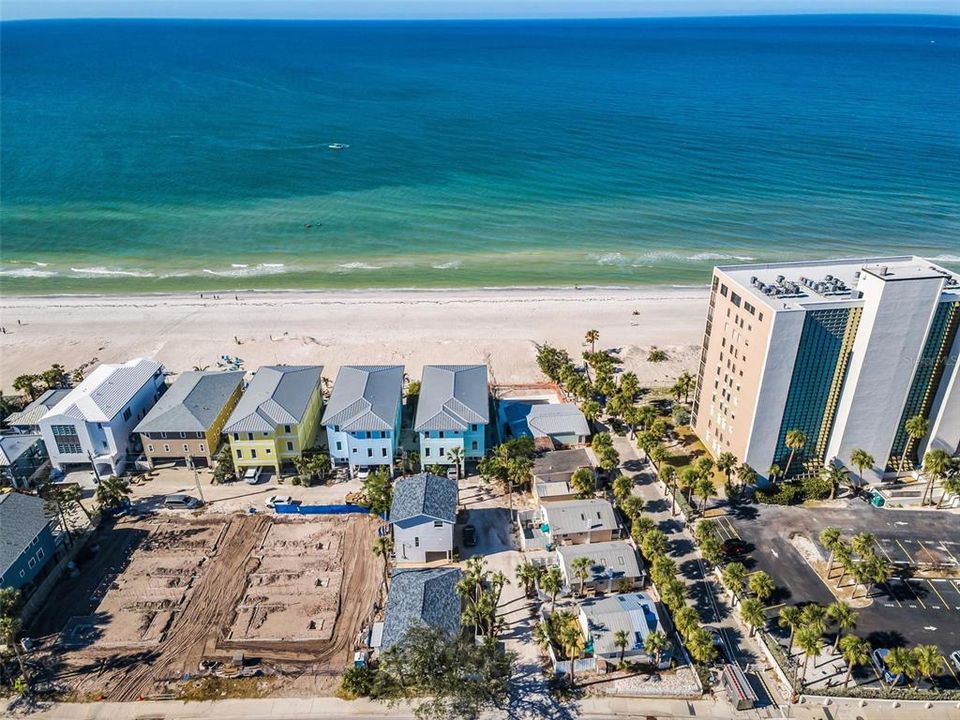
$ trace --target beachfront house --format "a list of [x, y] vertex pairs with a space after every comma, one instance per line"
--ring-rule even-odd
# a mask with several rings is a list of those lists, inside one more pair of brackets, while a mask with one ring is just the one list
[[73, 466], [91, 466], [99, 477], [122, 474], [128, 461], [139, 453], [139, 439], [133, 431], [165, 391], [163, 366], [152, 359], [140, 358], [120, 364], [102, 364], [78, 385], [61, 398], [40, 420], [40, 429], [52, 466], [60, 471]]
[[595, 473], [591, 453], [583, 447], [577, 449], [559, 450], [544, 453], [534, 460], [532, 489], [534, 497], [539, 503], [563, 501], [576, 499], [577, 493], [571, 484], [571, 478], [576, 471], [584, 467]]
[[195, 466], [206, 466], [211, 464], [220, 446], [222, 431], [227, 420], [240, 398], [243, 390], [243, 372], [189, 371], [181, 374], [134, 430], [140, 435], [145, 455], [151, 467], [158, 463], [183, 463], [189, 459]]
[[454, 528], [457, 514], [458, 498], [458, 484], [456, 480], [424, 473], [397, 480], [394, 487], [389, 518], [393, 533], [395, 558], [398, 563], [421, 563], [452, 559]]
[[47, 460], [47, 455], [42, 436], [38, 434], [11, 434], [0, 436], [0, 487], [9, 486], [16, 488], [23, 488], [28, 486], [40, 468], [44, 466]]
[[605, 499], [584, 499], [543, 503], [541, 507], [542, 521], [541, 528], [554, 545], [607, 542], [619, 538], [619, 527], [613, 506]]
[[459, 568], [452, 567], [425, 569], [400, 569], [393, 572], [388, 595], [382, 634], [376, 647], [385, 650], [399, 644], [413, 627], [427, 627], [441, 630], [451, 638], [460, 634], [462, 605], [456, 586], [462, 576]]
[[[657, 659], [649, 656], [645, 649], [646, 638], [655, 631], [664, 631], [655, 602], [646, 593], [636, 592], [582, 600], [579, 604], [579, 621], [590, 651], [598, 661], [605, 661], [611, 668], [618, 665], [622, 649], [615, 644], [618, 631], [623, 631], [627, 634], [628, 644], [622, 652], [625, 659], [637, 662], [652, 663]], [[670, 661], [669, 651], [664, 651], [661, 656], [658, 667], [663, 668], [669, 667]]]
[[509, 434], [515, 437], [524, 436], [532, 437], [537, 444], [552, 448], [564, 448], [584, 445], [590, 438], [590, 429], [586, 418], [576, 405], [569, 403], [555, 403], [512, 401], [504, 410], [504, 420]]
[[[640, 582], [642, 576], [640, 559], [635, 548], [629, 542], [622, 540], [574, 545], [561, 545], [556, 548], [557, 561], [567, 589], [579, 589], [582, 583], [584, 590], [607, 592], [631, 589]], [[589, 563], [582, 581], [577, 569], [577, 558], [587, 558]]]
[[22, 590], [26, 596], [35, 584], [42, 580], [45, 569], [55, 554], [55, 540], [47, 517], [44, 511], [44, 503], [39, 497], [14, 492], [0, 494], [0, 588], [10, 587]]
[[425, 466], [437, 464], [451, 465], [450, 452], [454, 447], [461, 450], [461, 465], [467, 460], [478, 460], [484, 456], [486, 448], [485, 438], [489, 415], [489, 398], [487, 380], [487, 369], [485, 365], [430, 365], [423, 368], [414, 428], [418, 439], [421, 463]]
[[45, 414], [70, 392], [70, 388], [57, 388], [47, 390], [29, 404], [21, 411], [12, 413], [4, 419], [4, 424], [17, 432], [31, 434], [40, 434], [40, 421]]
[[402, 405], [403, 366], [395, 365], [378, 366], [344, 366], [340, 368], [322, 422], [326, 429], [331, 460], [337, 464], [347, 464], [353, 470], [378, 465], [391, 465], [399, 447]]
[[316, 444], [323, 399], [321, 389], [322, 366], [313, 365], [299, 366], [276, 365], [259, 368], [230, 415], [223, 429], [228, 438], [235, 465], [240, 473], [246, 468], [271, 467], [279, 476], [286, 465]]

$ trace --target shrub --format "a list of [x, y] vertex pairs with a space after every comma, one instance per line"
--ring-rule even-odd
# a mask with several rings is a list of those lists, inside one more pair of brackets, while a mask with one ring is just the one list
[[798, 504], [804, 501], [803, 487], [799, 484], [793, 483], [781, 483], [775, 487], [761, 488], [757, 488], [755, 496], [758, 501], [768, 504], [783, 505], [793, 505]]
[[683, 405], [678, 404], [673, 407], [673, 409], [671, 413], [673, 422], [676, 426], [683, 426], [689, 424], [691, 418], [689, 410]]
[[655, 346], [652, 346], [648, 353], [647, 360], [652, 363], [658, 363], [666, 361], [668, 357], [667, 353], [663, 350]]
[[341, 691], [344, 696], [350, 699], [369, 695], [372, 688], [376, 671], [368, 666], [356, 667], [358, 666], [351, 666], [344, 672], [341, 682]]
[[825, 476], [818, 474], [803, 478], [800, 483], [806, 500], [819, 500], [829, 498], [831, 491], [831, 483]]
[[302, 481], [301, 477], [297, 475], [298, 476], [293, 476], [293, 477], [291, 481], [292, 485], [298, 486], [302, 484], [303, 481]]

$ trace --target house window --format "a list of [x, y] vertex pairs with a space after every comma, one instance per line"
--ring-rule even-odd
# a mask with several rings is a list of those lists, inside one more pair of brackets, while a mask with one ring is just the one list
[[254, 439], [253, 434], [254, 433], [247, 433], [247, 437], [248, 441], [252, 441]]
[[271, 450], [270, 448], [266, 448], [265, 451], [266, 454], [271, 454]]
[[445, 438], [444, 437], [444, 431], [439, 431], [438, 436], [441, 439]]
[[284, 431], [286, 434], [290, 434], [291, 432], [291, 426], [289, 425], [284, 425]]
[[339, 432], [339, 427], [338, 425], [334, 425], [333, 428], [334, 432]]
[[129, 420], [132, 415], [130, 408], [126, 408], [123, 413], [123, 420], [125, 421]]
[[183, 449], [185, 453], [188, 453], [189, 451], [189, 445], [185, 443], [184, 445], [183, 443]]
[[154, 450], [154, 448], [152, 444], [148, 444], [147, 448], [148, 452], [153, 452]]
[[178, 434], [181, 439], [185, 439], [186, 437], [186, 433], [182, 431]]
[[200, 452], [205, 452], [205, 447], [202, 443], [198, 445], [198, 448]]
[[382, 457], [386, 457], [387, 455], [387, 450], [386, 448], [382, 448]]
[[372, 448], [367, 448], [367, 453], [368, 457], [372, 457]]
[[52, 425], [51, 430], [56, 443], [58, 452], [69, 454], [78, 454], [83, 452], [80, 442], [76, 427], [72, 425]]
[[170, 448], [169, 444], [164, 444], [163, 448], [164, 450], [164, 452], [170, 452]]
[[414, 540], [415, 547], [420, 547], [420, 542], [419, 537], [415, 537]]
[[257, 457], [257, 450], [255, 449], [251, 449], [250, 454], [251, 452], [251, 458], [254, 459]]
[[372, 434], [370, 431], [366, 431], [366, 439], [370, 439], [372, 438]]
[[336, 444], [336, 449], [339, 451], [343, 450], [342, 449], [342, 443], [341, 441], [337, 441]]
[[471, 444], [471, 449], [474, 450], [478, 450], [478, 441], [474, 440]]
[[33, 568], [36, 564], [36, 558], [32, 557], [28, 559], [28, 566], [29, 568]]
[[45, 556], [44, 550], [41, 547], [37, 552], [36, 556], [38, 560], [42, 560]]
[[443, 522], [438, 520], [435, 520], [434, 523], [434, 527], [437, 528], [442, 528], [443, 526]]
[[476, 432], [478, 429], [478, 425], [476, 424], [472, 424], [471, 428], [473, 432]]
[[242, 451], [239, 449], [236, 450], [236, 455], [238, 459], [242, 458]]
[[287, 451], [293, 451], [294, 447], [293, 442], [289, 441], [286, 443], [287, 449]]
[[234, 433], [233, 435], [233, 439], [235, 440], [239, 440], [239, 433]]
[[429, 447], [427, 447], [423, 450], [425, 450], [424, 454], [426, 457], [430, 457], [431, 453], [431, 448]]

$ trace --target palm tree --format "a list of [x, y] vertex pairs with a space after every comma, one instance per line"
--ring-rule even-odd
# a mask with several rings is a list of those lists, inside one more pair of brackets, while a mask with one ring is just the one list
[[788, 655], [792, 652], [794, 637], [801, 620], [801, 610], [798, 606], [792, 605], [781, 607], [778, 616], [777, 624], [782, 628], [789, 628]]
[[383, 575], [384, 587], [388, 588], [389, 563], [389, 559], [393, 549], [393, 541], [390, 535], [384, 535], [376, 538], [374, 542], [373, 550], [374, 554], [383, 559]]
[[919, 682], [921, 678], [927, 678], [932, 686], [934, 686], [933, 676], [939, 673], [943, 665], [943, 658], [937, 645], [927, 644], [929, 645], [919, 645], [913, 648], [914, 661], [916, 668], [916, 686], [919, 686]]
[[587, 399], [581, 404], [580, 408], [585, 417], [590, 423], [594, 423], [598, 418], [602, 409], [598, 401], [591, 399]]
[[717, 458], [716, 467], [723, 472], [728, 483], [731, 482], [732, 473], [738, 462], [737, 457], [733, 454], [729, 452], [722, 452]]
[[541, 566], [528, 562], [522, 562], [516, 569], [515, 574], [517, 581], [524, 585], [525, 595], [529, 597], [532, 593], [532, 589], [535, 583], [540, 579], [542, 572]]
[[927, 434], [929, 425], [928, 420], [921, 415], [914, 415], [907, 419], [904, 425], [904, 429], [907, 436], [897, 471], [902, 472], [909, 452], [913, 448], [913, 444], [921, 439]]
[[695, 608], [689, 605], [685, 605], [674, 612], [674, 622], [681, 635], [686, 638], [695, 630], [699, 627], [699, 616]]
[[714, 490], [713, 482], [709, 476], [701, 476], [696, 480], [694, 491], [702, 500], [701, 513], [705, 515], [707, 508], [707, 503]]
[[843, 686], [845, 690], [849, 683], [855, 666], [863, 665], [869, 662], [869, 656], [871, 648], [869, 642], [854, 635], [846, 635], [840, 641], [839, 647], [842, 655], [848, 667]]
[[800, 618], [800, 626], [814, 629], [818, 634], [822, 634], [825, 628], [826, 622], [826, 608], [816, 603], [809, 603], [802, 607]]
[[937, 448], [926, 453], [923, 460], [923, 472], [927, 479], [921, 503], [921, 505], [927, 504], [927, 498], [929, 493], [930, 500], [930, 504], [933, 504], [933, 490], [934, 482], [945, 474], [950, 468], [952, 463], [950, 454], [941, 448]]
[[746, 577], [746, 568], [741, 562], [731, 562], [724, 567], [721, 574], [724, 583], [730, 590], [733, 595], [733, 605], [736, 605], [737, 599], [743, 590]]
[[873, 549], [875, 542], [874, 536], [870, 533], [866, 532], [861, 532], [854, 535], [851, 539], [851, 547], [861, 559], [866, 559], [874, 553]]
[[454, 446], [449, 449], [447, 453], [446, 460], [451, 464], [455, 465], [457, 481], [459, 482], [461, 478], [461, 474], [463, 467], [464, 457], [465, 457], [463, 448], [460, 446]]
[[777, 479], [781, 478], [784, 474], [782, 468], [777, 464], [772, 464], [768, 470], [768, 478], [772, 485], [776, 483]]
[[838, 528], [828, 527], [820, 531], [818, 538], [822, 546], [829, 551], [826, 574], [827, 578], [829, 579], [833, 566], [834, 554], [841, 537], [841, 532]]
[[571, 686], [575, 686], [575, 662], [580, 656], [585, 646], [585, 642], [580, 628], [578, 624], [573, 622], [567, 622], [560, 631], [560, 641], [570, 662], [570, 680]]
[[796, 642], [798, 647], [804, 655], [804, 659], [800, 673], [800, 682], [802, 688], [806, 685], [806, 672], [809, 660], [816, 657], [822, 650], [823, 644], [820, 629], [813, 627], [801, 627], [796, 634]]
[[600, 334], [598, 330], [594, 329], [591, 329], [586, 332], [585, 337], [585, 342], [590, 344], [591, 348], [591, 353], [595, 353], [595, 343], [599, 340]]
[[12, 646], [19, 666], [22, 677], [26, 680], [28, 676], [24, 661], [20, 653], [20, 646], [16, 639], [21, 627], [21, 620], [17, 617], [10, 615], [0, 617], [0, 639], [6, 646]]
[[671, 516], [676, 516], [676, 489], [677, 473], [676, 468], [670, 465], [663, 465], [660, 470], [660, 476], [666, 486], [670, 489], [671, 495]]
[[761, 601], [767, 600], [774, 592], [776, 588], [775, 584], [771, 576], [767, 573], [763, 571], [757, 571], [748, 577], [748, 588], [751, 593]]
[[667, 542], [667, 538], [665, 533], [658, 529], [653, 529], [644, 534], [641, 543], [641, 551], [646, 559], [652, 561], [655, 557], [663, 554], [666, 550]]
[[836, 493], [839, 486], [847, 481], [847, 473], [841, 466], [834, 464], [829, 464], [823, 470], [823, 476], [830, 484], [830, 491], [829, 500], [834, 500], [836, 497]]
[[669, 645], [669, 641], [665, 634], [659, 630], [655, 630], [647, 636], [644, 644], [644, 648], [647, 653], [653, 657], [655, 667], [659, 667], [661, 663], [663, 653]]
[[625, 650], [629, 642], [627, 632], [623, 630], [617, 630], [614, 635], [614, 646], [620, 649], [619, 665], [623, 665], [624, 661]]
[[740, 612], [742, 620], [750, 627], [750, 636], [753, 637], [757, 628], [763, 625], [766, 620], [766, 614], [762, 602], [755, 598], [747, 598], [741, 603]]
[[474, 637], [483, 636], [483, 626], [486, 619], [485, 611], [475, 603], [471, 603], [465, 606], [461, 614], [461, 624], [465, 627], [469, 626], [474, 628]]
[[713, 637], [708, 631], [699, 627], [689, 633], [691, 634], [686, 639], [686, 644], [692, 658], [697, 662], [703, 664], [711, 662], [717, 656], [717, 649], [713, 641]]
[[938, 509], [942, 507], [945, 500], [948, 496], [960, 494], [960, 473], [945, 477], [941, 482], [942, 494], [937, 504]]
[[827, 617], [837, 625], [837, 633], [835, 641], [831, 650], [836, 654], [841, 637], [844, 632], [852, 631], [856, 626], [856, 622], [859, 614], [846, 603], [841, 601], [836, 601], [827, 607]]
[[749, 464], [744, 463], [738, 467], [736, 473], [741, 486], [753, 485], [757, 480], [758, 474]]
[[584, 584], [586, 580], [590, 575], [590, 571], [592, 564], [591, 558], [582, 556], [574, 559], [571, 563], [571, 567], [579, 582], [578, 595], [583, 596]]
[[542, 621], [536, 624], [533, 629], [533, 638], [535, 642], [541, 649], [546, 650], [551, 644], [551, 640], [548, 622]]
[[901, 675], [908, 679], [914, 676], [917, 672], [917, 668], [914, 655], [911, 651], [904, 647], [896, 647], [891, 649], [884, 659], [887, 668], [894, 677]]
[[785, 439], [785, 446], [791, 450], [784, 472], [784, 476], [789, 475], [793, 460], [797, 451], [803, 449], [807, 442], [807, 438], [805, 434], [802, 430], [794, 428], [787, 431]]
[[555, 608], [556, 597], [563, 586], [563, 579], [559, 567], [555, 566], [551, 566], [549, 570], [543, 575], [540, 582], [542, 590], [551, 596], [551, 613]]
[[875, 461], [872, 455], [863, 449], [857, 448], [852, 451], [850, 458], [851, 464], [858, 469], [858, 487], [862, 487], [863, 483], [863, 473], [866, 468], [874, 466]]

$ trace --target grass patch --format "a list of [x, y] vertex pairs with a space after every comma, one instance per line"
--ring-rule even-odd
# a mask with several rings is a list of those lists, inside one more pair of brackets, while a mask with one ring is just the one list
[[251, 698], [269, 697], [275, 686], [275, 681], [267, 678], [233, 678], [205, 677], [188, 681], [180, 687], [177, 698], [181, 700], [194, 701], [204, 701], [226, 699]]

